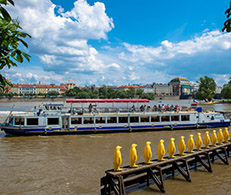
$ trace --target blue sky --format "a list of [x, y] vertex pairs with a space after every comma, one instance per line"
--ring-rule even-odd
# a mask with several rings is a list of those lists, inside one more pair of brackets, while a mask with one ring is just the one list
[[231, 72], [231, 33], [222, 33], [223, 24], [226, 19], [225, 12], [229, 5], [229, 0], [198, 0], [190, 1], [180, 0], [176, 1], [168, 0], [159, 1], [155, 0], [129, 0], [123, 1], [104, 0], [100, 1], [88, 0], [22, 0], [15, 2], [15, 7], [11, 6], [6, 7], [14, 18], [18, 18], [24, 31], [30, 34], [32, 38], [26, 40], [29, 45], [29, 49], [25, 49], [32, 57], [30, 63], [26, 62], [8, 70], [4, 69], [3, 74], [14, 83], [30, 83], [36, 84], [40, 82], [44, 84], [73, 82], [78, 86], [93, 85], [115, 85], [158, 83], [167, 83], [173, 78], [179, 76], [185, 77], [194, 82], [205, 75], [214, 78], [218, 86], [228, 82]]

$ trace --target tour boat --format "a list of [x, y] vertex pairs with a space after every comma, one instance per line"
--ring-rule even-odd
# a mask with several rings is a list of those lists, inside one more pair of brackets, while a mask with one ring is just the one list
[[[150, 107], [148, 99], [66, 99], [66, 104], [72, 104], [68, 107], [65, 107], [64, 104], [46, 104], [41, 108], [37, 108], [35, 112], [30, 112], [13, 114], [13, 112], [9, 115], [7, 119], [1, 126], [1, 130], [5, 131], [6, 134], [17, 135], [33, 135], [38, 134], [42, 135], [63, 134], [91, 133], [106, 132], [122, 132], [163, 130], [167, 130], [197, 128], [212, 128], [230, 126], [230, 119], [226, 118], [222, 113], [214, 112], [203, 112], [200, 107], [195, 107], [195, 105], [193, 110], [191, 106], [187, 109], [183, 109], [176, 105], [174, 106], [170, 106], [162, 105]], [[102, 104], [106, 104], [108, 106], [99, 106]]]

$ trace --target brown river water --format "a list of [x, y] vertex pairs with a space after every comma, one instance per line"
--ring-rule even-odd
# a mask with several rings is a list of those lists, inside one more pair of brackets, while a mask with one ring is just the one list
[[[201, 132], [203, 137], [206, 130], [212, 131], [212, 129], [200, 129], [198, 130], [185, 130], [142, 132], [101, 134], [79, 135], [54, 136], [6, 137], [4, 133], [0, 133], [0, 194], [100, 194], [100, 178], [105, 176], [105, 171], [113, 168], [113, 155], [115, 147], [118, 145], [122, 146], [121, 152], [123, 161], [121, 166], [125, 166], [129, 164], [129, 154], [130, 146], [134, 143], [138, 144], [137, 148], [138, 158], [137, 163], [144, 161], [143, 152], [146, 141], [151, 141], [151, 145], [153, 154], [153, 158], [157, 158], [157, 147], [160, 139], [164, 139], [166, 152], [170, 138], [174, 136], [177, 147], [180, 136], [184, 135], [186, 141], [190, 133], [196, 137], [197, 132]], [[185, 181], [183, 177], [179, 175], [172, 179], [168, 179], [164, 181], [166, 194], [231, 194], [231, 165], [225, 165], [218, 161], [212, 165], [213, 172], [209, 173], [202, 168], [196, 171], [191, 171], [190, 174], [192, 182]], [[135, 195], [162, 194], [155, 185], [151, 185], [148, 189], [143, 190], [130, 193]], [[230, 105], [220, 106], [221, 110], [225, 110], [230, 109]]]

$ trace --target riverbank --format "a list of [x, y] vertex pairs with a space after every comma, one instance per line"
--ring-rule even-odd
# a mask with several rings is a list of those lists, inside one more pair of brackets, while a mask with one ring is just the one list
[[64, 101], [64, 103], [66, 99], [71, 98], [69, 97], [1, 97], [0, 100], [0, 102], [12, 102], [10, 103], [19, 102], [60, 102]]
[[215, 100], [217, 101], [204, 102], [200, 102], [200, 105], [207, 105], [220, 104], [231, 104], [231, 100]]

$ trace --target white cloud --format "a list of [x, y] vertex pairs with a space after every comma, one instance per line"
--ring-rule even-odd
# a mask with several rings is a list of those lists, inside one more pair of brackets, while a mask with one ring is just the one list
[[211, 75], [214, 80], [215, 80], [217, 85], [219, 86], [223, 86], [223, 84], [227, 84], [230, 80], [231, 74], [213, 74]]
[[45, 54], [46, 55], [41, 55], [40, 57], [41, 61], [45, 64], [52, 64], [56, 63], [56, 56], [52, 55], [49, 55]]
[[107, 64], [107, 68], [111, 68], [119, 70], [120, 68], [120, 66], [116, 63], [112, 63], [108, 65]]
[[213, 52], [217, 52], [221, 49], [227, 50], [231, 48], [231, 34], [227, 33], [227, 34], [222, 33], [216, 30], [210, 32], [206, 31], [200, 36], [197, 36], [191, 40], [183, 41], [176, 43], [170, 42], [167, 40], [161, 41], [161, 46], [157, 47], [153, 47], [140, 45], [132, 45], [127, 43], [123, 43], [124, 48], [125, 46], [125, 51], [121, 52], [119, 56], [122, 59], [130, 62], [134, 62], [142, 64], [148, 63], [159, 62], [163, 61], [163, 60], [176, 58], [184, 56], [190, 56], [195, 55], [202, 52], [207, 52], [213, 50]]
[[[10, 12], [14, 18], [18, 17], [23, 30], [30, 34], [33, 37], [27, 41], [29, 46], [30, 52], [37, 55], [45, 66], [46, 71], [55, 71], [58, 63], [59, 67], [58, 70], [65, 67], [65, 71], [99, 71], [101, 72], [107, 68], [103, 61], [98, 57], [98, 51], [86, 42], [90, 39], [107, 39], [107, 34], [114, 26], [112, 18], [109, 18], [105, 12], [105, 4], [96, 1], [92, 6], [88, 4], [86, 0], [78, 0], [74, 2], [74, 6], [72, 10], [68, 12], [64, 12], [64, 10], [61, 6], [57, 6], [49, 0], [24, 0], [22, 1], [17, 1], [15, 7], [10, 7]], [[58, 15], [55, 14], [56, 9]]]

